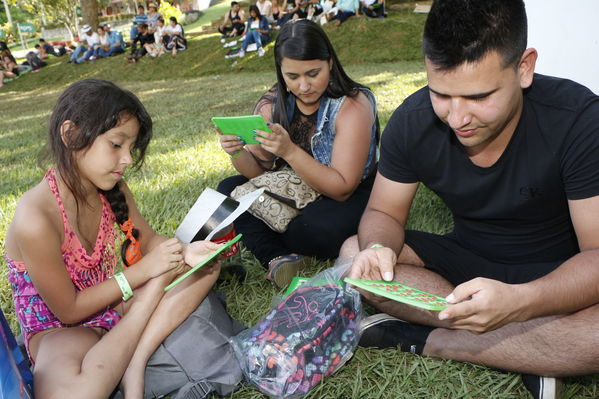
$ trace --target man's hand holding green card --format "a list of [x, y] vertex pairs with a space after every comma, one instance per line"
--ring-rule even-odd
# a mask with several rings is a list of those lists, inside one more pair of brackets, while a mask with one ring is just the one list
[[273, 132], [267, 127], [265, 119], [260, 115], [250, 115], [248, 116], [224, 117], [213, 117], [212, 121], [224, 135], [232, 135], [239, 136], [247, 144], [261, 144], [253, 138], [257, 135], [254, 130], [260, 130], [268, 132]]

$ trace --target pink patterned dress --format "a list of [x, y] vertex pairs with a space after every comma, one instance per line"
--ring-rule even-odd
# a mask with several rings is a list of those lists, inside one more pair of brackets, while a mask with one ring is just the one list
[[[116, 232], [114, 227], [115, 217], [110, 205], [103, 195], [99, 194], [103, 204], [101, 219], [93, 253], [88, 255], [69, 223], [57, 185], [54, 169], [49, 169], [45, 176], [61, 210], [64, 228], [64, 238], [61, 248], [63, 260], [76, 290], [80, 291], [106, 280], [114, 274], [117, 258], [115, 252], [115, 246]], [[26, 347], [29, 354], [29, 340], [35, 333], [49, 329], [77, 326], [94, 327], [99, 327], [109, 330], [122, 318], [118, 312], [109, 307], [76, 324], [70, 325], [63, 324], [51, 311], [41, 298], [31, 280], [24, 263], [20, 261], [15, 261], [3, 255], [8, 264], [8, 279], [11, 284], [13, 298], [15, 309], [24, 337]]]

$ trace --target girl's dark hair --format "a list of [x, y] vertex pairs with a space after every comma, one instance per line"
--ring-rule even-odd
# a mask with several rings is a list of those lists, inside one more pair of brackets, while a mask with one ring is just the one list
[[[134, 94], [108, 81], [96, 79], [85, 79], [72, 84], [60, 95], [51, 115], [46, 145], [40, 156], [40, 166], [49, 161], [55, 165], [62, 179], [75, 198], [78, 212], [80, 204], [87, 205], [83, 187], [80, 182], [75, 153], [89, 149], [98, 136], [115, 127], [132, 117], [137, 119], [140, 127], [132, 151], [134, 166], [139, 167], [143, 162], [146, 150], [152, 135], [152, 121], [144, 106]], [[109, 201], [118, 223], [122, 225], [128, 218], [128, 208], [124, 194], [117, 183], [111, 190], [101, 191]], [[66, 131], [61, 132], [63, 126], [69, 120], [72, 124]], [[128, 248], [128, 239], [123, 245], [123, 249]], [[138, 236], [139, 232], [135, 229], [134, 236]]]
[[[338, 59], [334, 49], [326, 34], [318, 24], [306, 19], [299, 19], [290, 21], [283, 25], [276, 40], [274, 52], [277, 81], [277, 92], [273, 116], [273, 122], [281, 124], [285, 129], [289, 129], [289, 122], [287, 116], [287, 100], [289, 95], [281, 69], [281, 64], [284, 57], [296, 60], [315, 60], [332, 61], [329, 84], [326, 90], [325, 95], [331, 98], [337, 98], [345, 96], [354, 97], [359, 94], [359, 89], [366, 87], [354, 81], [347, 75]], [[378, 136], [378, 117], [377, 119], [377, 138]]]
[[178, 23], [177, 18], [173, 16], [172, 15], [169, 19], [169, 20], [174, 22], [177, 23]]
[[262, 16], [258, 7], [256, 6], [258, 5], [250, 5], [249, 10], [250, 18], [251, 16], [251, 12], [254, 11], [256, 13], [257, 19], [261, 19], [262, 17]]
[[524, 2], [520, 0], [435, 0], [428, 15], [423, 34], [423, 50], [424, 54], [438, 70], [445, 71], [450, 70], [464, 63], [470, 63], [480, 61], [489, 51], [497, 51], [503, 58], [504, 67], [511, 65], [517, 66], [520, 59], [527, 46], [527, 20]]

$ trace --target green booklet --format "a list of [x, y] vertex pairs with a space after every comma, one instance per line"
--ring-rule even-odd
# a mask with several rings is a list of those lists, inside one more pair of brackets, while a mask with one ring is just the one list
[[226, 117], [215, 117], [211, 118], [212, 121], [224, 135], [235, 135], [240, 137], [244, 140], [246, 144], [261, 144], [253, 138], [258, 134], [253, 131], [256, 130], [260, 130], [268, 132], [272, 132], [272, 130], [267, 127], [266, 122], [261, 115], [250, 115], [246, 116]]
[[211, 254], [197, 265], [193, 267], [188, 271], [184, 274], [179, 277], [174, 281], [164, 288], [164, 292], [169, 290], [178, 284], [194, 272], [198, 270], [216, 258], [220, 254], [232, 245], [238, 241], [242, 236], [242, 234], [238, 234], [238, 235], [220, 247]]
[[390, 282], [378, 280], [367, 280], [344, 278], [345, 282], [380, 296], [410, 305], [422, 308], [429, 310], [438, 311], [445, 309], [449, 304], [445, 298], [429, 293], [395, 282]]

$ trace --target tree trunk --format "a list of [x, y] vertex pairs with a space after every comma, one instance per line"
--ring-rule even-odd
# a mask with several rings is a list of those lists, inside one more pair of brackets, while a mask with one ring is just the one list
[[98, 28], [98, 7], [97, 0], [80, 0], [83, 24], [87, 24], [91, 26], [94, 31]]

